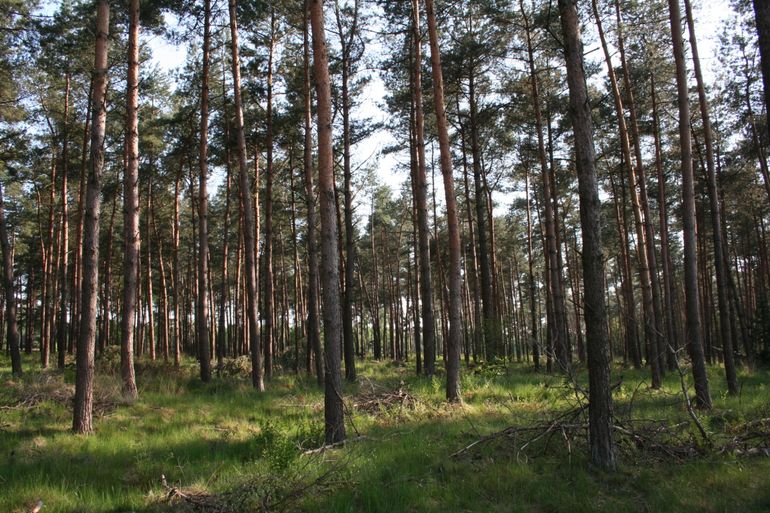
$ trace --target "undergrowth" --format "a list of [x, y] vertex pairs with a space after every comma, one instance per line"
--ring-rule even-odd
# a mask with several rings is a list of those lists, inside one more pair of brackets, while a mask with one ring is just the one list
[[[268, 392], [260, 394], [250, 387], [247, 360], [227, 360], [210, 384], [200, 383], [194, 362], [185, 360], [179, 369], [161, 362], [138, 361], [139, 400], [129, 403], [122, 398], [114, 354], [108, 354], [97, 366], [96, 399], [96, 435], [87, 438], [70, 434], [73, 370], [35, 370], [32, 358], [25, 361], [27, 372], [22, 378], [11, 378], [7, 358], [0, 359], [0, 512], [25, 512], [38, 500], [45, 502], [43, 512], [296, 511], [343, 512], [566, 511], [770, 512], [770, 457], [736, 450], [721, 451], [717, 448], [745, 433], [766, 433], [760, 420], [770, 418], [770, 371], [742, 372], [740, 395], [727, 396], [720, 368], [709, 368], [715, 409], [698, 414], [713, 444], [709, 448], [693, 426], [683, 402], [678, 375], [668, 374], [661, 390], [651, 390], [646, 372], [616, 368], [613, 374], [615, 413], [618, 424], [672, 447], [686, 447], [684, 452], [654, 451], [617, 432], [621, 467], [611, 474], [593, 468], [587, 463], [581, 399], [572, 382], [563, 376], [538, 373], [521, 364], [463, 367], [462, 383], [463, 405], [445, 404], [443, 375], [416, 378], [410, 365], [359, 361], [359, 382], [344, 384], [350, 442], [343, 448], [323, 450], [323, 395], [313, 378], [284, 373], [267, 383]], [[578, 366], [575, 375], [577, 385], [586, 387], [586, 372]], [[546, 431], [562, 415], [561, 424]]]

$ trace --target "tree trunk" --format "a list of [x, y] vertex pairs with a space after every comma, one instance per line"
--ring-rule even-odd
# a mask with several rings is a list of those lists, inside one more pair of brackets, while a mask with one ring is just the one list
[[[553, 311], [553, 321], [552, 332], [554, 336], [553, 345], [559, 363], [563, 371], [567, 371], [569, 364], [567, 344], [567, 322], [561, 276], [561, 269], [558, 262], [558, 248], [555, 225], [555, 216], [550, 172], [547, 163], [544, 139], [542, 114], [540, 104], [539, 88], [534, 57], [534, 50], [528, 16], [524, 15], [527, 38], [528, 61], [533, 110], [534, 110], [538, 145], [538, 154], [544, 193], [545, 213], [545, 245], [544, 250], [548, 261], [549, 281], [550, 285], [549, 289]], [[523, 1], [520, 6], [523, 13]]]
[[413, 81], [413, 96], [415, 116], [415, 137], [417, 162], [416, 175], [416, 180], [414, 188], [417, 214], [417, 224], [419, 271], [422, 321], [422, 335], [421, 339], [424, 355], [424, 374], [431, 377], [435, 372], [436, 344], [434, 326], [435, 326], [432, 293], [432, 282], [430, 260], [430, 232], [428, 224], [426, 162], [424, 134], [425, 128], [422, 89], [422, 40], [420, 28], [419, 9], [419, 0], [412, 0], [412, 33], [414, 50]]
[[676, 66], [676, 74], [678, 94], [679, 126], [681, 157], [683, 208], [684, 270], [687, 335], [689, 339], [687, 346], [691, 358], [698, 406], [704, 409], [711, 409], [711, 400], [703, 350], [698, 285], [698, 259], [695, 234], [695, 209], [694, 186], [690, 124], [689, 93], [682, 32], [679, 0], [668, 0], [673, 49]]
[[10, 352], [11, 356], [12, 371], [13, 375], [20, 376], [22, 372], [19, 337], [16, 316], [16, 302], [13, 273], [13, 264], [12, 251], [10, 246], [5, 217], [4, 206], [4, 200], [2, 188], [0, 184], [0, 246], [2, 250], [3, 264], [3, 281], [5, 296], [5, 320], [7, 327], [7, 347]]
[[340, 348], [342, 341], [339, 277], [338, 234], [337, 219], [335, 213], [331, 102], [331, 85], [329, 75], [324, 23], [323, 0], [310, 0], [310, 18], [312, 29], [313, 55], [313, 66], [317, 99], [318, 160], [319, 191], [321, 215], [321, 259], [323, 287], [323, 307], [325, 351], [325, 439], [327, 444], [342, 442], [346, 439], [343, 407], [340, 370]]
[[[755, 20], [758, 37], [758, 45], [760, 54], [761, 62], [766, 110], [770, 112], [770, 3], [766, 0], [753, 0], [753, 5], [755, 16]], [[768, 126], [770, 128], [770, 117], [767, 118]]]
[[355, 287], [354, 283], [355, 261], [355, 234], [354, 230], [351, 179], [351, 137], [350, 116], [351, 104], [349, 86], [350, 77], [354, 58], [352, 54], [354, 39], [357, 35], [359, 0], [354, 0], [352, 24], [346, 35], [338, 3], [335, 1], [335, 14], [341, 46], [341, 106], [343, 125], [343, 171], [344, 193], [345, 253], [344, 295], [342, 310], [343, 320], [343, 341], [345, 369], [345, 376], [348, 381], [356, 381], [355, 356], [353, 334], [353, 305], [355, 301]]
[[734, 347], [730, 326], [729, 302], [727, 295], [727, 274], [729, 270], [725, 264], [719, 198], [718, 199], [713, 144], [713, 137], [708, 105], [700, 63], [691, 4], [690, 0], [684, 0], [685, 10], [689, 31], [689, 37], [697, 86], [700, 112], [703, 123], [705, 145], [708, 194], [709, 195], [713, 238], [715, 272], [716, 276], [720, 334], [723, 349], [724, 363], [728, 388], [728, 392], [733, 395], [738, 393], [738, 385], [735, 366]]
[[273, 236], [273, 143], [273, 62], [275, 43], [275, 11], [271, 10], [271, 25], [270, 42], [268, 46], [267, 92], [266, 125], [267, 130], [266, 139], [266, 173], [264, 226], [265, 228], [263, 249], [264, 271], [264, 285], [263, 338], [265, 374], [266, 379], [271, 379], [273, 370], [273, 356], [275, 339], [274, 330], [275, 313], [274, 296], [273, 250], [274, 241]]
[[61, 202], [61, 230], [60, 252], [61, 256], [60, 271], [60, 304], [57, 334], [58, 368], [63, 369], [65, 364], [65, 357], [67, 349], [67, 337], [69, 333], [67, 327], [69, 302], [69, 278], [68, 267], [69, 245], [68, 210], [68, 187], [69, 153], [68, 149], [69, 129], [70, 78], [69, 71], [65, 78], [65, 92], [63, 120], [62, 167]]
[[654, 75], [651, 75], [651, 91], [653, 114], [653, 131], [658, 189], [659, 227], [663, 278], [664, 303], [666, 322], [666, 339], [671, 347], [667, 352], [669, 370], [675, 368], [674, 353], [671, 349], [677, 350], [679, 346], [676, 325], [676, 318], [674, 310], [674, 295], [671, 258], [668, 237], [668, 210], [666, 204], [666, 182], [664, 173], [657, 104]]
[[208, 281], [209, 269], [208, 256], [209, 252], [208, 233], [208, 194], [207, 190], [208, 158], [208, 129], [209, 107], [210, 31], [211, 7], [210, 0], [204, 0], [204, 30], [202, 56], [201, 96], [200, 100], [199, 159], [198, 221], [198, 255], [197, 278], [198, 282], [196, 302], [196, 326], [201, 380], [206, 383], [211, 381], [211, 358], [209, 342], [209, 328]]
[[449, 269], [448, 273], [449, 295], [449, 335], [445, 345], [447, 353], [446, 368], [447, 372], [446, 395], [450, 402], [461, 402], [460, 383], [460, 354], [462, 339], [462, 299], [461, 256], [460, 239], [454, 181], [452, 170], [452, 160], [444, 98], [444, 89], [434, 0], [426, 0], [426, 11], [428, 24], [433, 78], [434, 104], [440, 151], [440, 162], [444, 183], [448, 229], [449, 255]]
[[629, 119], [634, 146], [634, 155], [636, 163], [637, 181], [639, 188], [639, 196], [643, 217], [643, 225], [645, 237], [645, 247], [649, 271], [653, 306], [655, 337], [659, 368], [662, 377], [665, 369], [664, 364], [667, 355], [670, 359], [670, 351], [665, 346], [662, 296], [655, 245], [654, 228], [648, 199], [646, 174], [642, 156], [641, 139], [634, 95], [631, 83], [630, 73], [626, 58], [621, 16], [620, 11], [620, 2], [616, 0], [615, 4], [618, 38], [618, 44], [623, 72], [624, 85], [628, 97]]
[[[154, 308], [154, 296], [152, 272], [152, 250], [151, 223], [148, 221], [146, 226], [147, 230], [146, 258], [147, 307], [148, 341], [148, 350], [152, 361], [156, 360], [156, 338]], [[153, 202], [152, 183], [150, 178], [147, 185], [147, 198], [146, 215], [149, 216], [153, 209]]]
[[244, 218], [245, 271], [248, 302], [248, 326], [250, 338], [249, 344], [252, 364], [252, 385], [260, 391], [264, 391], [261, 350], [258, 335], [258, 296], [256, 276], [256, 243], [255, 238], [256, 230], [250, 180], [248, 173], [240, 81], [240, 68], [238, 44], [238, 35], [236, 11], [236, 0], [229, 0], [229, 9], [231, 40], [233, 85], [237, 141], [238, 146], [241, 206]]
[[222, 95], [224, 103], [223, 107], [225, 152], [225, 165], [226, 169], [225, 186], [225, 207], [223, 233], [222, 262], [220, 292], [219, 314], [217, 332], [217, 356], [218, 366], [221, 367], [223, 358], [228, 355], [228, 324], [226, 318], [226, 311], [229, 300], [229, 276], [228, 272], [229, 246], [229, 236], [231, 213], [231, 191], [232, 185], [231, 172], [230, 127], [230, 122], [227, 107], [227, 97], [225, 73], [225, 60], [223, 55], [222, 64]]
[[101, 189], [101, 178], [104, 162], [104, 147], [106, 116], [106, 97], [108, 61], [109, 4], [106, 0], [102, 0], [97, 4], [95, 58], [93, 71], [94, 83], [92, 99], [92, 112], [90, 158], [90, 169], [87, 188], [84, 229], [83, 279], [81, 306], [83, 307], [76, 359], [76, 377], [73, 422], [73, 432], [87, 434], [93, 433], [93, 385], [98, 286], [99, 228]]
[[637, 252], [638, 266], [642, 290], [645, 335], [646, 345], [648, 349], [648, 359], [651, 369], [652, 387], [656, 389], [661, 387], [662, 372], [658, 349], [660, 334], [658, 318], [656, 314], [648, 247], [652, 242], [645, 231], [645, 221], [641, 206], [639, 193], [637, 189], [637, 181], [642, 182], [635, 169], [631, 160], [631, 155], [629, 135], [622, 99], [603, 28], [597, 5], [597, 0], [592, 0], [592, 6], [610, 79], [613, 97], [624, 166], [627, 173], [637, 240]]
[[595, 155], [591, 114], [588, 98], [579, 21], [575, 4], [570, 0], [558, 0], [565, 50], [567, 77], [570, 94], [570, 110], [574, 133], [583, 244], [582, 261], [584, 278], [585, 316], [589, 378], [589, 444], [591, 460], [595, 465], [607, 469], [615, 469], [616, 461], [612, 433], [613, 416], [610, 377], [609, 341], [606, 307], [604, 296], [604, 258], [601, 239], [601, 209], [595, 165]]
[[124, 233], [123, 292], [121, 327], [121, 374], [123, 382], [123, 393], [127, 398], [134, 399], [138, 396], [134, 367], [134, 324], [135, 320], [139, 253], [140, 249], [138, 171], [139, 167], [138, 130], [139, 47], [139, 0], [130, 0], [129, 11], [129, 33], [128, 64], [126, 138], [127, 165], [124, 176], [124, 198], [123, 203]]
[[308, 313], [307, 322], [308, 344], [315, 356], [315, 369], [318, 386], [323, 385], [324, 373], [324, 360], [321, 347], [319, 322], [318, 251], [316, 231], [316, 195], [314, 189], [312, 147], [312, 111], [310, 75], [310, 42], [308, 13], [309, 5], [309, 0], [305, 0], [305, 6], [303, 20], [303, 63], [304, 121], [304, 177], [307, 214], [308, 266]]
[[478, 247], [478, 268], [479, 272], [483, 322], [484, 346], [486, 357], [491, 360], [498, 356], [498, 349], [499, 337], [497, 331], [497, 325], [492, 280], [492, 275], [486, 218], [486, 204], [487, 196], [482, 177], [481, 154], [478, 131], [476, 90], [475, 83], [475, 72], [472, 61], [470, 66], [469, 85], [470, 129], [472, 162], [476, 217], [476, 236]]
[[180, 295], [181, 284], [179, 254], [180, 233], [180, 217], [179, 206], [180, 184], [182, 167], [181, 162], [175, 178], [174, 193], [173, 243], [173, 278], [174, 312], [174, 323], [173, 354], [175, 367], [179, 367], [181, 356], [181, 342], [182, 338], [181, 329], [181, 293]]

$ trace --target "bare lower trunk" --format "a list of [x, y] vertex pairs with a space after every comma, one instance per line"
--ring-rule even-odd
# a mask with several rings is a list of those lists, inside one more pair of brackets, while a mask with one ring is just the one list
[[3, 266], [3, 283], [5, 294], [5, 320], [7, 328], [6, 332], [8, 349], [11, 355], [12, 373], [17, 376], [22, 374], [19, 337], [16, 318], [16, 303], [13, 273], [12, 251], [10, 246], [5, 217], [4, 206], [4, 200], [2, 188], [0, 184], [0, 246], [2, 250]]
[[329, 75], [322, 0], [310, 0], [310, 17], [312, 29], [313, 55], [313, 66], [317, 99], [318, 160], [319, 191], [321, 216], [321, 259], [323, 287], [323, 304], [325, 351], [325, 439], [327, 444], [342, 442], [346, 438], [343, 407], [340, 368], [340, 353], [342, 340], [339, 280], [338, 229], [335, 209], [332, 142], [331, 87]]
[[462, 339], [462, 299], [461, 256], [460, 239], [453, 173], [451, 152], [444, 99], [444, 91], [435, 7], [433, 0], [426, 0], [426, 12], [428, 23], [436, 120], [440, 150], [440, 161], [444, 184], [449, 245], [449, 268], [448, 273], [449, 295], [449, 331], [445, 346], [447, 354], [446, 366], [447, 372], [446, 394], [449, 402], [461, 402], [460, 381], [460, 355]]
[[615, 469], [616, 461], [612, 433], [613, 416], [610, 377], [609, 336], [607, 328], [607, 316], [604, 295], [604, 257], [601, 238], [601, 210], [596, 173], [592, 122], [583, 61], [583, 52], [578, 17], [575, 5], [571, 0], [558, 0], [564, 43], [568, 82], [570, 95], [570, 109], [574, 133], [583, 244], [582, 260], [584, 277], [586, 338], [589, 375], [589, 446], [592, 463], [603, 468]]
[[318, 260], [318, 251], [316, 231], [316, 197], [314, 189], [312, 153], [312, 114], [310, 76], [310, 47], [308, 21], [307, 17], [309, 4], [306, 0], [305, 5], [303, 32], [304, 43], [303, 48], [303, 81], [305, 114], [304, 119], [304, 177], [307, 214], [308, 266], [308, 326], [307, 330], [309, 346], [314, 354], [316, 378], [319, 386], [323, 385], [324, 373], [323, 367], [324, 363], [320, 340], [319, 315]]
[[264, 242], [263, 246], [264, 274], [263, 330], [262, 335], [264, 354], [265, 377], [269, 380], [272, 376], [274, 344], [276, 339], [274, 322], [276, 317], [274, 301], [273, 241], [273, 181], [274, 177], [273, 158], [273, 62], [275, 42], [275, 15], [274, 10], [271, 14], [271, 38], [268, 50], [267, 88], [266, 131], [266, 179], [264, 213]]
[[181, 356], [181, 343], [182, 337], [181, 330], [182, 326], [181, 319], [181, 284], [179, 254], [180, 230], [179, 207], [180, 184], [182, 168], [181, 170], [181, 163], [175, 179], [174, 192], [173, 245], [173, 285], [174, 307], [174, 321], [173, 354], [175, 366], [179, 367]]
[[241, 208], [244, 218], [243, 229], [244, 233], [246, 286], [248, 299], [247, 317], [250, 340], [249, 344], [252, 364], [252, 385], [260, 391], [264, 390], [261, 350], [258, 335], [258, 296], [256, 276], [256, 243], [255, 239], [256, 229], [250, 179], [248, 174], [243, 114], [240, 83], [240, 67], [238, 45], [238, 34], [236, 12], [236, 0], [229, 0], [229, 7], [231, 42], [235, 117], [238, 148], [241, 203]]
[[700, 408], [711, 409], [711, 400], [703, 350], [698, 284], [698, 258], [695, 234], [695, 205], [690, 122], [689, 93], [682, 32], [679, 0], [668, 0], [673, 49], [677, 73], [679, 117], [679, 128], [681, 155], [683, 210], [684, 266], [684, 279], [686, 310], [687, 346], [692, 361], [697, 403]]
[[138, 396], [134, 367], [134, 324], [135, 320], [139, 253], [140, 249], [138, 175], [139, 162], [138, 145], [138, 111], [139, 51], [139, 0], [131, 0], [129, 8], [130, 23], [129, 30], [127, 101], [126, 138], [127, 165], [124, 176], [124, 198], [123, 202], [124, 228], [123, 295], [121, 325], [121, 374], [123, 382], [123, 395], [134, 400]]
[[720, 334], [722, 344], [725, 370], [729, 394], [738, 394], [738, 385], [736, 373], [734, 353], [734, 344], [730, 327], [729, 301], [727, 295], [727, 287], [729, 269], [725, 264], [719, 199], [717, 192], [717, 186], [713, 144], [713, 137], [708, 106], [700, 64], [698, 49], [690, 0], [684, 2], [696, 79], [700, 112], [703, 123], [706, 158], [708, 195], [709, 194], [714, 253], [714, 262], [716, 278]]
[[421, 67], [422, 63], [422, 39], [420, 35], [419, 8], [419, 0], [412, 0], [412, 11], [413, 15], [412, 26], [414, 50], [414, 81], [413, 88], [415, 111], [415, 138], [417, 162], [415, 187], [414, 187], [417, 218], [419, 272], [422, 322], [422, 335], [421, 340], [424, 350], [424, 373], [429, 376], [435, 373], [435, 365], [436, 347], [434, 325], [434, 316], [432, 294], [432, 282], [430, 260], [430, 248], [427, 206], [427, 194], [426, 161], [424, 135], [424, 120]]
[[203, 62], [201, 83], [199, 149], [198, 231], [198, 257], [197, 278], [198, 282], [196, 304], [196, 325], [201, 381], [206, 382], [211, 381], [211, 358], [209, 342], [209, 318], [208, 291], [209, 266], [208, 227], [208, 194], [207, 190], [208, 158], [209, 81], [210, 35], [210, 27], [211, 9], [210, 0], [204, 0], [204, 17]]
[[99, 225], [101, 190], [101, 178], [104, 161], [104, 145], [106, 118], [105, 104], [107, 83], [108, 57], [109, 5], [106, 0], [102, 0], [97, 4], [95, 59], [93, 74], [94, 84], [92, 99], [92, 119], [90, 157], [90, 169], [87, 188], [84, 229], [83, 278], [82, 297], [81, 304], [83, 308], [76, 360], [76, 378], [73, 420], [73, 429], [76, 433], [89, 434], [93, 432], [93, 422], [92, 418], [93, 402], [94, 353], [96, 333], [96, 315], [98, 287], [99, 237]]
[[61, 208], [61, 232], [60, 251], [61, 255], [60, 272], [60, 305], [57, 332], [58, 368], [64, 368], [69, 330], [67, 329], [69, 301], [69, 285], [70, 287], [68, 268], [69, 244], [68, 211], [68, 183], [69, 161], [68, 143], [70, 83], [70, 76], [68, 71], [66, 78], [63, 130], [62, 163]]

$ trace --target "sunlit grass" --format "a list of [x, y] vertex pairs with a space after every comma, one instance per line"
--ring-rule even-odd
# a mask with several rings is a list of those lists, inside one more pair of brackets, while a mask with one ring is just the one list
[[[348, 423], [349, 436], [364, 435], [344, 448], [311, 458], [300, 453], [322, 443], [323, 395], [311, 377], [282, 375], [268, 383], [268, 393], [260, 394], [250, 387], [248, 376], [215, 376], [212, 384], [199, 383], [194, 363], [187, 360], [179, 370], [157, 363], [141, 362], [139, 374], [140, 399], [131, 405], [121, 400], [119, 378], [101, 373], [97, 383], [97, 403], [101, 409], [94, 437], [71, 435], [71, 411], [65, 395], [73, 380], [72, 371], [35, 371], [32, 359], [25, 360], [27, 374], [19, 380], [11, 378], [6, 357], [0, 359], [0, 488], [0, 511], [24, 512], [27, 506], [42, 498], [47, 512], [169, 511], [181, 506], [167, 506], [161, 475], [170, 485], [211, 493], [226, 493], [250, 483], [262, 486], [266, 479], [288, 480], [298, 469], [319, 471], [339, 465], [328, 485], [304, 494], [295, 507], [302, 511], [348, 512], [561, 511], [577, 512], [694, 511], [770, 511], [770, 458], [742, 458], [731, 455], [708, 455], [680, 462], [624, 453], [619, 471], [609, 474], [589, 467], [582, 444], [568, 447], [556, 436], [544, 454], [541, 448], [523, 453], [509, 443], [488, 444], [454, 459], [449, 455], [484, 435], [512, 426], [542, 423], [578, 405], [580, 400], [566, 377], [535, 372], [519, 363], [463, 370], [461, 407], [445, 404], [443, 374], [430, 379], [416, 377], [411, 366], [361, 361], [358, 384], [346, 384], [344, 393], [353, 411]], [[689, 421], [681, 396], [679, 375], [669, 372], [660, 391], [650, 390], [648, 372], [616, 368], [613, 377], [616, 416], [621, 419], [664, 420], [671, 424]], [[717, 442], [731, 427], [756, 418], [770, 416], [770, 371], [741, 372], [741, 393], [735, 397], [727, 396], [720, 368], [709, 368], [715, 410], [699, 415]], [[356, 397], [402, 388], [415, 399], [414, 405], [385, 407], [367, 412], [355, 410]], [[12, 407], [34, 390], [40, 395], [29, 407]], [[695, 429], [684, 427], [694, 444], [702, 444]], [[575, 379], [585, 387], [585, 371], [578, 366]], [[243, 503], [242, 510], [257, 509], [253, 503]]]

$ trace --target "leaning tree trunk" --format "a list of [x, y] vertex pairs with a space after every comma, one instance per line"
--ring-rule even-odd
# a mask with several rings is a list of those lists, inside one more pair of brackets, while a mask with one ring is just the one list
[[449, 332], [446, 344], [447, 355], [446, 366], [447, 372], [446, 395], [449, 402], [460, 402], [460, 354], [462, 339], [462, 284], [460, 259], [461, 255], [460, 238], [454, 182], [452, 170], [452, 160], [444, 98], [444, 89], [434, 0], [426, 0], [426, 10], [428, 25], [433, 79], [434, 105], [436, 116], [436, 126], [438, 134], [440, 150], [440, 162], [444, 183], [449, 246], [449, 270], [448, 274], [449, 294]]
[[653, 311], [655, 318], [655, 339], [658, 353], [660, 374], [663, 375], [665, 370], [664, 363], [667, 357], [671, 360], [671, 352], [667, 349], [664, 334], [664, 317], [661, 286], [658, 269], [658, 262], [655, 247], [654, 227], [648, 198], [646, 173], [643, 161], [641, 141], [636, 104], [632, 87], [629, 68], [626, 57], [619, 0], [615, 0], [615, 7], [617, 26], [618, 45], [623, 73], [623, 81], [628, 99], [627, 103], [629, 111], [629, 123], [634, 144], [634, 157], [635, 157], [641, 207], [644, 218], [644, 231], [653, 302]]
[[642, 176], [638, 177], [631, 160], [629, 133], [622, 99], [597, 5], [597, 0], [592, 0], [592, 7], [610, 80], [624, 165], [627, 173], [638, 248], [637, 253], [638, 267], [642, 290], [645, 334], [645, 338], [648, 351], [648, 360], [651, 370], [652, 387], [656, 389], [660, 388], [662, 375], [659, 346], [661, 331], [656, 310], [652, 282], [652, 271], [649, 258], [648, 245], [653, 243], [645, 231], [645, 219], [642, 211], [639, 193], [637, 189], [637, 181], [642, 182]]
[[604, 299], [604, 259], [601, 237], [601, 209], [595, 165], [595, 155], [590, 105], [588, 98], [579, 21], [575, 4], [570, 0], [558, 0], [563, 35], [570, 100], [570, 110], [574, 133], [583, 244], [582, 260], [584, 276], [585, 316], [589, 378], [589, 445], [592, 463], [607, 469], [613, 469], [616, 465], [612, 433], [612, 403], [610, 377], [609, 339], [606, 306]]
[[229, 9], [231, 40], [232, 64], [235, 116], [239, 163], [239, 181], [243, 222], [245, 254], [245, 270], [248, 301], [247, 314], [248, 318], [249, 344], [252, 366], [252, 385], [260, 391], [264, 391], [264, 385], [262, 365], [258, 335], [258, 296], [256, 276], [256, 262], [255, 223], [253, 201], [251, 194], [251, 181], [248, 174], [242, 103], [241, 98], [237, 19], [236, 14], [236, 0], [229, 0]]
[[106, 119], [106, 97], [108, 62], [109, 2], [102, 0], [97, 4], [95, 58], [93, 74], [94, 84], [92, 99], [92, 117], [89, 176], [87, 185], [84, 230], [82, 305], [80, 336], [77, 344], [75, 393], [73, 419], [73, 429], [76, 433], [89, 434], [93, 432], [93, 385], [98, 286], [99, 228], [101, 189], [101, 178], [104, 162], [104, 146]]
[[338, 228], [335, 208], [332, 142], [331, 86], [329, 75], [322, 0], [310, 0], [310, 17], [312, 29], [313, 57], [313, 66], [317, 99], [318, 167], [321, 220], [321, 260], [323, 288], [323, 304], [325, 351], [325, 440], [327, 444], [342, 442], [346, 439], [340, 372], [340, 347], [342, 342], [339, 270], [338, 237]]
[[734, 352], [734, 344], [732, 337], [728, 295], [728, 278], [729, 268], [725, 265], [724, 250], [719, 199], [717, 192], [717, 183], [713, 144], [713, 136], [708, 105], [700, 63], [691, 4], [690, 0], [685, 0], [684, 3], [689, 32], [689, 37], [696, 79], [700, 112], [703, 124], [707, 173], [707, 181], [713, 237], [714, 257], [714, 264], [716, 276], [720, 334], [723, 350], [723, 354], [726, 377], [729, 393], [733, 395], [738, 394], [738, 384], [736, 372]]
[[679, 0], [668, 0], [673, 49], [676, 67], [676, 75], [678, 94], [679, 126], [681, 161], [683, 208], [684, 271], [684, 280], [686, 309], [685, 314], [688, 339], [687, 347], [691, 358], [698, 407], [711, 409], [711, 400], [703, 350], [698, 285], [698, 268], [695, 226], [695, 204], [690, 122], [689, 93], [682, 32]]
[[140, 247], [138, 178], [139, 159], [138, 136], [139, 32], [139, 0], [131, 0], [129, 7], [129, 28], [127, 101], [126, 138], [127, 164], [124, 175], [124, 199], [123, 203], [124, 227], [123, 293], [121, 327], [121, 374], [123, 382], [123, 395], [134, 400], [138, 395], [134, 367], [134, 322], [136, 310], [136, 297], [138, 274], [138, 263]]

